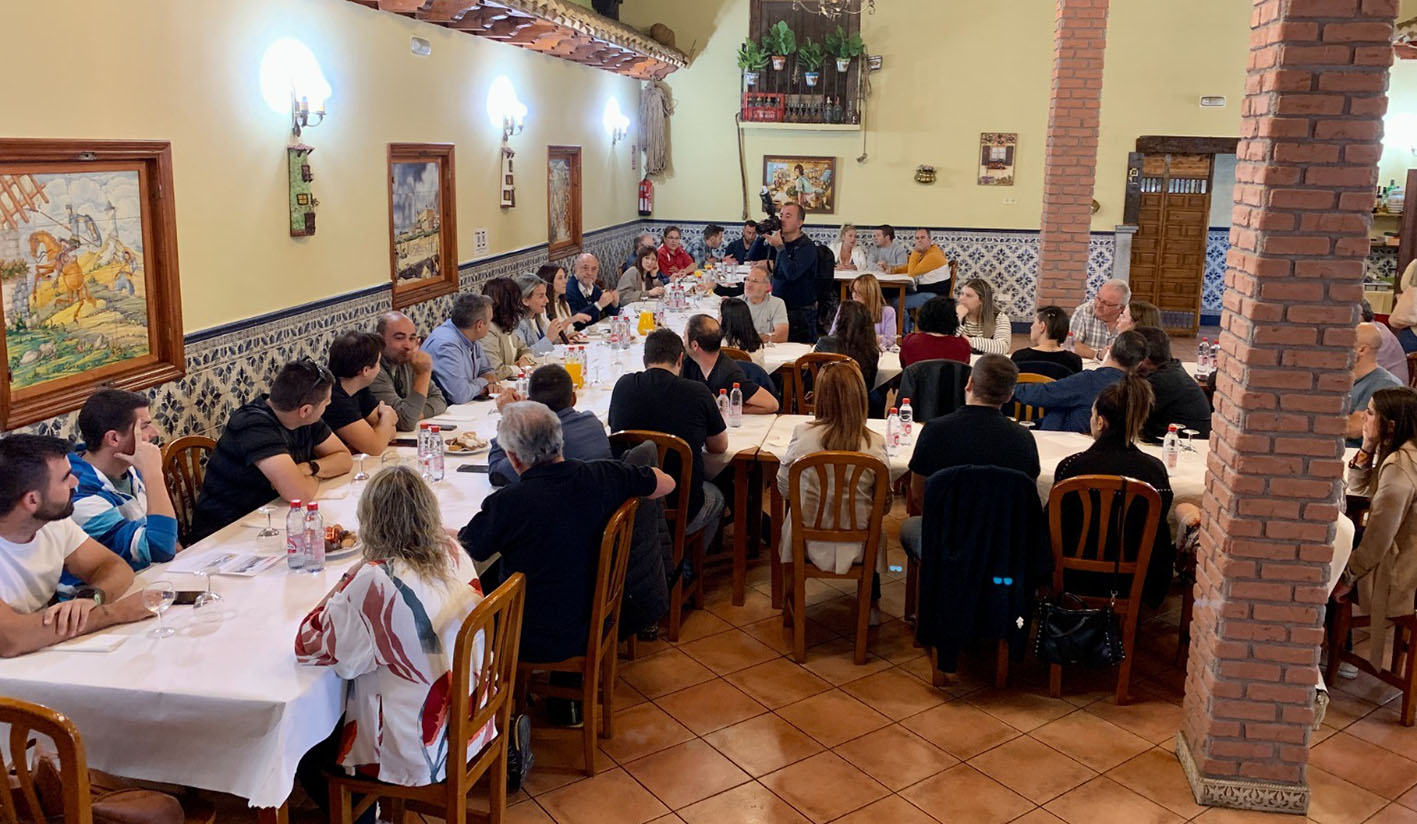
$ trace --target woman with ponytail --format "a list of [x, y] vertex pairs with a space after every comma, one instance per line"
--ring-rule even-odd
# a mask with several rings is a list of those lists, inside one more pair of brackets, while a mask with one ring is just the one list
[[[1170, 510], [1173, 496], [1166, 468], [1160, 459], [1139, 449], [1136, 444], [1154, 403], [1153, 391], [1145, 379], [1131, 373], [1100, 391], [1092, 407], [1091, 420], [1092, 447], [1059, 461], [1054, 477], [1055, 484], [1080, 475], [1114, 475], [1145, 482], [1155, 488], [1161, 498], [1161, 519], [1149, 563], [1143, 591], [1143, 602], [1158, 607], [1167, 593], [1174, 561], [1174, 549], [1166, 519]], [[1069, 579], [1068, 591], [1090, 594], [1099, 589], [1103, 595], [1111, 586], [1106, 574], [1090, 574], [1082, 587], [1075, 588]], [[1134, 540], [1140, 537], [1142, 519], [1129, 517], [1125, 531]], [[1064, 533], [1069, 534], [1067, 522], [1073, 519], [1064, 511]]]

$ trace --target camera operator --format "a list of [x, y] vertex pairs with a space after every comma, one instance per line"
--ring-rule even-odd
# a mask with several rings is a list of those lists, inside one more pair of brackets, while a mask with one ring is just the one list
[[766, 235], [766, 242], [775, 252], [772, 282], [773, 295], [782, 299], [788, 307], [789, 340], [795, 342], [814, 343], [817, 336], [817, 287], [818, 260], [816, 244], [801, 231], [805, 216], [803, 207], [794, 201], [782, 206], [777, 222], [781, 222], [778, 230]]

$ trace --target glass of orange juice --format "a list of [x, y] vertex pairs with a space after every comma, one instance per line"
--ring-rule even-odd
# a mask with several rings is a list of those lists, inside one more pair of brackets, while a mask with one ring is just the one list
[[578, 389], [583, 388], [583, 378], [582, 363], [573, 359], [568, 359], [564, 366], [572, 381], [574, 387]]
[[638, 334], [642, 337], [653, 331], [655, 327], [654, 317], [652, 311], [641, 311], [638, 324]]

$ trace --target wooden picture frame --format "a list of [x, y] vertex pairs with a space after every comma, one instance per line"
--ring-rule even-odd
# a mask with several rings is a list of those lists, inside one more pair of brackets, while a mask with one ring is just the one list
[[1017, 133], [981, 133], [978, 166], [977, 186], [1014, 186], [1014, 177], [1015, 155], [1018, 137]]
[[577, 146], [554, 146], [548, 146], [547, 173], [548, 256], [553, 259], [582, 251], [582, 207], [581, 148]]
[[166, 141], [0, 139], [0, 356], [6, 379], [0, 389], [0, 429], [9, 430], [78, 409], [99, 385], [139, 391], [186, 375], [179, 280], [171, 144]]
[[456, 292], [459, 287], [459, 260], [457, 252], [456, 194], [453, 144], [407, 143], [389, 143], [388, 148], [389, 238], [393, 309], [398, 309]]
[[[799, 202], [813, 215], [835, 213], [836, 193], [836, 157], [818, 156], [793, 156], [763, 155], [763, 183], [779, 209], [788, 202]], [[799, 180], [806, 181], [799, 186]]]

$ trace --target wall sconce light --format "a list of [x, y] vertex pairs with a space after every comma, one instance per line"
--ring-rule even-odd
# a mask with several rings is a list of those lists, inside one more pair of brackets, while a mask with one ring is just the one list
[[265, 52], [260, 67], [260, 85], [263, 98], [273, 111], [290, 114], [293, 135], [299, 136], [304, 128], [320, 125], [326, 114], [326, 104], [332, 90], [312, 52], [300, 40], [282, 39], [272, 44]]
[[511, 81], [505, 76], [499, 76], [493, 82], [487, 96], [487, 114], [493, 126], [501, 129], [503, 141], [523, 131], [528, 108], [518, 99]]
[[612, 147], [627, 136], [630, 123], [629, 119], [623, 114], [617, 100], [613, 98], [607, 102], [604, 110], [603, 121], [605, 127], [612, 137]]

